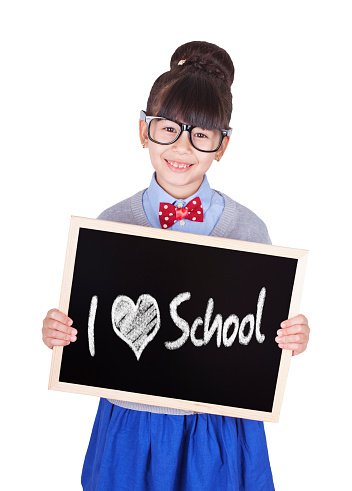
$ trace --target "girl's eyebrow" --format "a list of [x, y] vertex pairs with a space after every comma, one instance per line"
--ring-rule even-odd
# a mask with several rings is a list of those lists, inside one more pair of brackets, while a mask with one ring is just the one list
[[208, 131], [213, 131], [218, 128], [205, 128], [199, 125], [193, 125], [185, 123], [184, 123], [178, 119], [174, 119], [170, 117], [166, 116], [158, 116], [166, 120], [168, 120], [174, 122], [178, 124], [184, 124], [187, 126], [193, 127], [194, 128], [198, 128], [205, 132]]

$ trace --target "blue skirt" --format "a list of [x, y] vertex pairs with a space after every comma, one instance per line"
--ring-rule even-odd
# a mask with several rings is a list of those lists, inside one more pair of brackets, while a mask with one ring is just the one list
[[160, 414], [126, 409], [112, 404], [105, 399], [101, 399], [92, 432], [82, 472], [82, 485], [84, 491], [113, 491], [117, 490], [140, 491], [218, 491], [269, 491], [274, 490], [263, 423], [261, 422], [207, 414], [198, 414], [185, 416]]

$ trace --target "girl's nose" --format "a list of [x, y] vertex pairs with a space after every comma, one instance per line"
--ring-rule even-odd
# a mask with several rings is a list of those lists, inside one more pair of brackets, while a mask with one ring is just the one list
[[192, 146], [190, 140], [189, 134], [187, 131], [183, 131], [177, 141], [173, 144], [172, 145], [174, 151], [180, 154], [191, 153], [192, 149]]

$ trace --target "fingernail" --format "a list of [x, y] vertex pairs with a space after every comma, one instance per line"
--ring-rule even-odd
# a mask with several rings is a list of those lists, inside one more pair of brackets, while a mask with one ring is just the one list
[[279, 347], [282, 348], [283, 348], [283, 344], [279, 344]]
[[71, 336], [71, 341], [76, 341], [77, 337], [76, 339], [76, 336]]
[[73, 320], [71, 319], [69, 319], [68, 324], [70, 327], [73, 323]]
[[77, 335], [78, 330], [77, 332], [77, 330], [73, 328], [71, 331], [71, 335]]
[[280, 330], [277, 331], [278, 336], [282, 336], [282, 331]]
[[279, 325], [283, 328], [287, 327], [286, 326], [286, 324], [284, 322]]

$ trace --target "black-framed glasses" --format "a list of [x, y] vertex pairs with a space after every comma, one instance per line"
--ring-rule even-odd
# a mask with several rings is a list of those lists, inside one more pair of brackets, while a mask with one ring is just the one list
[[210, 130], [190, 125], [188, 125], [172, 120], [157, 116], [147, 116], [143, 109], [140, 113], [140, 118], [148, 123], [148, 138], [155, 143], [163, 145], [168, 145], [174, 143], [181, 135], [183, 131], [188, 131], [191, 144], [197, 150], [210, 153], [215, 152], [219, 149], [224, 138], [224, 137], [232, 135], [232, 129], [222, 130], [214, 129]]

